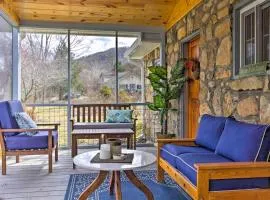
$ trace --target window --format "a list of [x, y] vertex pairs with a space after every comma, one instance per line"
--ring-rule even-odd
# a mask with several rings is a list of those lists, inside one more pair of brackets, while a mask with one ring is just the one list
[[22, 71], [21, 80], [21, 89], [22, 93], [21, 98], [23, 103], [66, 103], [68, 95], [68, 54], [67, 31], [59, 31], [40, 29], [22, 29], [20, 33], [21, 40], [20, 44], [21, 56], [21, 67]]
[[116, 40], [114, 31], [96, 31], [71, 31], [71, 83], [72, 87], [71, 89], [74, 96], [71, 100], [72, 103], [116, 103], [116, 78], [115, 73], [116, 69]]
[[11, 99], [11, 93], [12, 91], [11, 87], [12, 83], [12, 26], [5, 21], [4, 19], [0, 17], [0, 101], [3, 100], [7, 100]]
[[264, 8], [262, 10], [262, 27], [263, 29], [262, 34], [263, 32], [262, 39], [262, 48], [263, 52], [262, 57], [263, 55], [263, 61], [270, 60], [270, 6], [269, 4]]
[[244, 19], [244, 24], [243, 28], [244, 34], [244, 65], [254, 64], [255, 62], [255, 12], [252, 12], [243, 17]]
[[[236, 5], [234, 12], [234, 75], [247, 75], [257, 73], [265, 73], [267, 69], [267, 63], [270, 59], [270, 24], [270, 18], [269, 14], [270, 6], [270, 2], [267, 0], [257, 0], [255, 1], [248, 0], [242, 1]], [[248, 4], [245, 2], [249, 2]]]

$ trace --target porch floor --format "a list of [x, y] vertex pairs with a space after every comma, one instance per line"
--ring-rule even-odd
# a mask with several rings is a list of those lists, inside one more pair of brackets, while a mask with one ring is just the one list
[[[0, 200], [12, 199], [17, 200], [60, 200], [64, 199], [64, 197], [68, 183], [70, 174], [85, 173], [90, 172], [86, 170], [81, 168], [73, 170], [72, 165], [71, 150], [59, 150], [59, 161], [53, 164], [53, 173], [48, 174], [48, 162], [47, 156], [43, 155], [39, 156], [20, 156], [20, 163], [16, 164], [15, 161], [15, 157], [9, 157], [7, 163], [8, 163], [7, 170], [7, 175], [4, 176], [0, 175]], [[155, 147], [140, 147], [137, 149], [153, 153], [155, 154]], [[93, 150], [82, 149], [84, 150], [79, 150], [79, 154], [80, 153]]]

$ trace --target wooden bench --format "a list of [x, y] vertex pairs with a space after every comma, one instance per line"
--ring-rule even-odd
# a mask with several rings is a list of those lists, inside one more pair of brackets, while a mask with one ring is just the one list
[[[128, 104], [74, 104], [72, 107], [72, 120], [71, 118], [72, 131], [75, 129], [99, 129], [95, 126], [101, 126], [98, 128], [102, 129], [103, 128], [107, 129], [107, 127], [102, 127], [106, 119], [106, 112], [108, 109], [123, 110], [130, 110], [132, 105]], [[136, 149], [136, 120], [138, 119], [133, 119], [133, 123], [130, 123], [129, 127], [133, 132], [133, 136], [132, 143], [130, 146], [134, 149]], [[100, 144], [102, 140], [101, 136], [105, 134], [93, 134], [91, 137], [90, 134], [83, 134], [82, 138], [75, 137], [78, 139], [98, 139]], [[118, 137], [118, 136], [115, 132], [113, 135], [111, 134], [106, 135], [105, 138], [107, 138], [114, 137], [112, 138]], [[123, 134], [119, 134], [119, 138], [123, 138]], [[115, 124], [111, 123], [110, 123], [111, 126]], [[124, 123], [122, 125], [126, 126]], [[124, 127], [119, 127], [122, 128], [126, 128]]]

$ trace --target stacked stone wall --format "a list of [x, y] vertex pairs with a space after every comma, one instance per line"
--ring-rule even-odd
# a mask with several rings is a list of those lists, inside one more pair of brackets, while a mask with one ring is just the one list
[[[232, 25], [233, 21], [232, 16], [233, 7], [236, 2], [235, 0], [204, 0], [203, 2], [175, 24], [166, 34], [166, 59], [168, 71], [174, 66], [180, 57], [181, 53], [180, 45], [182, 39], [196, 31], [200, 31], [200, 45], [199, 43], [200, 54], [199, 58], [201, 67], [200, 76], [200, 116], [206, 113], [210, 114], [227, 116], [234, 115], [237, 119], [250, 122], [261, 123], [270, 123], [270, 84], [268, 75], [260, 76], [252, 76], [240, 79], [235, 79], [232, 75], [233, 62], [232, 39]], [[170, 113], [169, 132], [177, 132], [179, 127], [179, 118], [178, 113]], [[178, 107], [178, 101], [173, 102], [174, 107]]]

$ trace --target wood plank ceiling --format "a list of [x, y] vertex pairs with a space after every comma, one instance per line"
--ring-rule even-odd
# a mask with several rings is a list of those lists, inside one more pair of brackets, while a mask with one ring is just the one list
[[90, 23], [124, 24], [135, 25], [158, 26], [171, 26], [175, 19], [184, 13], [196, 4], [202, 0], [1, 0], [11, 8], [13, 12], [11, 15], [17, 16], [19, 20], [65, 22]]

